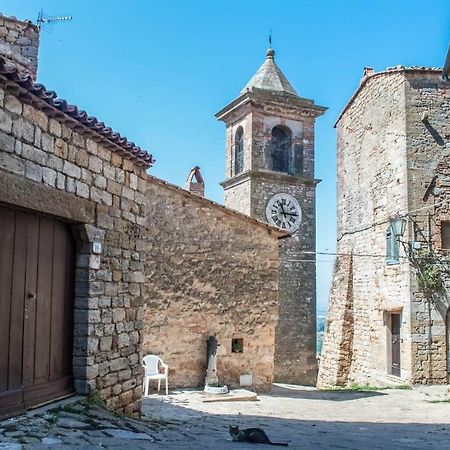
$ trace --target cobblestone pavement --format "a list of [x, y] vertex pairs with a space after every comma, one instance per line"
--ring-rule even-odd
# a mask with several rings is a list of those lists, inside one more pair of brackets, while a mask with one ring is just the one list
[[271, 394], [259, 395], [259, 401], [203, 403], [204, 395], [197, 391], [177, 391], [166, 396], [153, 395], [143, 400], [143, 420], [137, 420], [115, 416], [98, 406], [91, 406], [81, 399], [69, 399], [0, 423], [0, 449], [18, 449], [76, 448], [89, 449], [100, 448], [123, 449], [178, 449], [241, 450], [256, 449], [254, 444], [228, 442], [228, 425], [238, 425], [242, 428], [251, 427], [262, 427], [274, 442], [281, 441], [289, 443], [289, 449], [450, 449], [450, 403], [446, 402], [447, 396], [447, 387], [418, 387], [412, 390], [386, 390], [371, 392], [324, 392], [298, 386], [276, 385]]

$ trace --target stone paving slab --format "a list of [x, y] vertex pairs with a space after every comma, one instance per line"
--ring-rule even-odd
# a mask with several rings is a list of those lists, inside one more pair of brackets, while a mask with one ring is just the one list
[[76, 398], [71, 402], [59, 403], [0, 422], [0, 450], [45, 449], [133, 449], [246, 450], [267, 447], [253, 444], [229, 442], [228, 425], [263, 428], [274, 442], [288, 442], [291, 449], [390, 449], [450, 449], [450, 405], [445, 387], [418, 387], [411, 391], [389, 390], [370, 392], [324, 392], [296, 386], [277, 385], [271, 394], [259, 394], [259, 401], [203, 403], [203, 393], [196, 391], [177, 391], [167, 396], [156, 395], [143, 399], [143, 416], [141, 420], [115, 416], [98, 405], [89, 405], [84, 399]]
[[[181, 391], [169, 396], [152, 396], [143, 400], [143, 412], [150, 418], [158, 418], [169, 422], [177, 420], [184, 422], [196, 438], [193, 448], [200, 442], [207, 448], [254, 448], [254, 445], [227, 442], [229, 425], [238, 425], [243, 428], [250, 427], [259, 427], [264, 429], [273, 441], [289, 441], [289, 448], [314, 449], [338, 448], [353, 449], [437, 449], [450, 448], [450, 403], [442, 402], [447, 399], [447, 386], [424, 386], [409, 390], [383, 390], [372, 392], [325, 392], [298, 386], [276, 385], [271, 394], [259, 394], [259, 402], [215, 403], [202, 403], [202, 392]], [[436, 400], [440, 403], [429, 403]]]

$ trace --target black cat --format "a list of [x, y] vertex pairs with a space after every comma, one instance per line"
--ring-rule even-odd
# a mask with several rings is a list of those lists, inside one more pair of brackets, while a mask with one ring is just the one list
[[288, 446], [288, 443], [277, 443], [271, 442], [266, 433], [262, 429], [258, 428], [252, 428], [241, 430], [240, 431], [238, 426], [233, 426], [229, 425], [229, 432], [232, 438], [232, 441], [241, 442], [245, 442], [263, 444], [282, 446]]

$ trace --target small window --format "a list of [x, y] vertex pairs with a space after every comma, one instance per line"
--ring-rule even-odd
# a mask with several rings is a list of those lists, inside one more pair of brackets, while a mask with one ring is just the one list
[[400, 264], [400, 250], [399, 241], [395, 237], [391, 226], [389, 226], [386, 232], [386, 263], [389, 265]]
[[277, 126], [272, 129], [271, 146], [271, 153], [272, 165], [271, 169], [274, 171], [283, 172], [289, 173], [289, 163], [291, 148], [291, 139], [290, 132], [281, 126]]
[[441, 248], [443, 249], [450, 250], [450, 221], [442, 221], [441, 224]]
[[244, 168], [244, 139], [243, 128], [239, 127], [236, 133], [235, 144], [235, 165], [234, 169], [235, 175], [236, 175], [242, 172]]
[[243, 353], [243, 339], [241, 338], [233, 338], [232, 341], [231, 349], [232, 353]]

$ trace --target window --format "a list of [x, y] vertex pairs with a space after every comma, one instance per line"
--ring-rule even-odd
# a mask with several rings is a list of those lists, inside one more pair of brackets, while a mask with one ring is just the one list
[[441, 248], [443, 249], [450, 250], [450, 221], [442, 221], [441, 224]]
[[241, 338], [233, 338], [232, 341], [232, 345], [231, 349], [232, 353], [243, 353], [243, 339]]
[[290, 131], [280, 126], [277, 126], [272, 129], [271, 148], [272, 170], [280, 172], [289, 172], [289, 163], [291, 147], [291, 140]]
[[235, 142], [235, 175], [240, 173], [243, 171], [244, 167], [244, 139], [243, 128], [239, 127], [236, 133]]
[[386, 232], [386, 263], [389, 265], [400, 264], [400, 249], [399, 242], [394, 235], [392, 228], [389, 226]]

